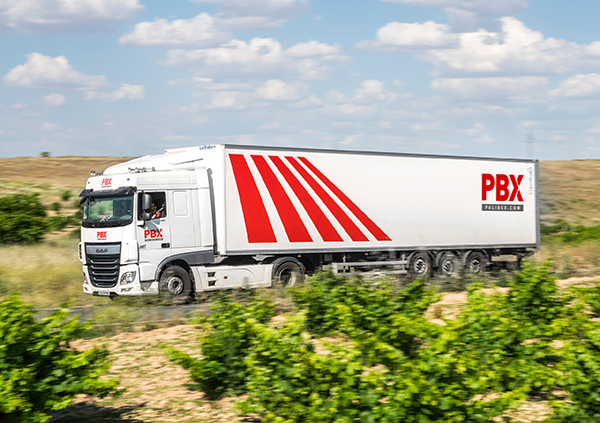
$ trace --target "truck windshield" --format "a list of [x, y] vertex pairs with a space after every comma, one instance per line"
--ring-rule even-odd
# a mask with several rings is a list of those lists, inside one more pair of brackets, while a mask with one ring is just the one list
[[119, 196], [115, 197], [86, 197], [84, 204], [82, 227], [111, 227], [124, 226], [130, 224], [133, 219], [133, 196]]

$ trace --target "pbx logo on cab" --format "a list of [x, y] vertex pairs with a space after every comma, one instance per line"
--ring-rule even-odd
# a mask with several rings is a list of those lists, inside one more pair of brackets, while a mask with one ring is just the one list
[[162, 233], [162, 229], [147, 229], [145, 230], [144, 231], [144, 237], [146, 241], [155, 241], [162, 240], [163, 238]]
[[111, 187], [112, 182], [112, 178], [104, 178], [106, 179], [102, 179], [102, 187]]
[[488, 193], [489, 195], [489, 201], [497, 201], [493, 204], [482, 203], [482, 211], [515, 211], [520, 212], [524, 211], [524, 205], [517, 202], [524, 202], [520, 189], [520, 185], [525, 175], [501, 174], [492, 175], [484, 173], [481, 180], [482, 186], [482, 201], [488, 201]]
[[97, 239], [100, 240], [106, 240], [107, 238], [107, 231], [97, 231]]

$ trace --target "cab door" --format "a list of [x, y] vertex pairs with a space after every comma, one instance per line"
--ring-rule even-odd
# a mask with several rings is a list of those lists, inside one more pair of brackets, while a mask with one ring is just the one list
[[[146, 191], [139, 194], [138, 209], [138, 223], [136, 237], [139, 245], [140, 277], [141, 281], [149, 281], [154, 280], [157, 266], [166, 258], [172, 254], [170, 221], [171, 207], [166, 191]], [[158, 203], [157, 211], [152, 218], [143, 222], [142, 215], [142, 198], [144, 194], [149, 194], [152, 198], [153, 203]]]

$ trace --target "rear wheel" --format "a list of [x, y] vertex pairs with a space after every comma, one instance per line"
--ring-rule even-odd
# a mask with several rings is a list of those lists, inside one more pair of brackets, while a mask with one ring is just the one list
[[444, 252], [440, 260], [439, 259], [438, 271], [439, 275], [447, 277], [452, 277], [456, 276], [459, 272], [460, 264], [456, 256], [451, 252]]
[[175, 304], [181, 304], [186, 303], [190, 300], [192, 289], [190, 277], [186, 270], [179, 266], [169, 266], [163, 273], [160, 278], [159, 287], [160, 295]]
[[480, 275], [485, 273], [487, 265], [487, 258], [482, 252], [476, 251], [475, 252], [471, 252], [467, 258], [466, 265], [466, 269], [468, 273], [476, 275]]
[[292, 257], [284, 257], [278, 259], [273, 262], [272, 285], [279, 287], [288, 288], [304, 281], [304, 266], [299, 261]]
[[432, 265], [430, 255], [424, 252], [415, 253], [410, 262], [409, 274], [412, 278], [416, 278], [423, 277], [427, 278], [431, 276]]

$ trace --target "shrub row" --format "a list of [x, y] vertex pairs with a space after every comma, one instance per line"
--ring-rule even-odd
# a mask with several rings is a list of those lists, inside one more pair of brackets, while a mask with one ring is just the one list
[[48, 420], [52, 411], [61, 409], [69, 405], [77, 394], [105, 396], [116, 391], [117, 380], [102, 377], [108, 370], [109, 363], [108, 352], [105, 348], [96, 348], [80, 351], [71, 346], [72, 341], [80, 338], [88, 326], [79, 324], [76, 318], [67, 318], [67, 309], [61, 309], [39, 322], [36, 321], [32, 310], [15, 297], [11, 297], [0, 302], [0, 420], [28, 423], [44, 422]]
[[67, 225], [79, 225], [81, 218], [80, 213], [77, 213], [73, 216], [56, 216], [48, 217], [44, 205], [40, 202], [38, 194], [17, 194], [13, 195], [0, 197], [0, 244], [27, 243], [39, 242], [48, 231], [64, 229]]
[[600, 323], [590, 320], [583, 299], [595, 298], [593, 292], [581, 297], [559, 291], [546, 266], [540, 267], [527, 263], [511, 283], [508, 294], [486, 291], [477, 283], [471, 286], [466, 304], [455, 319], [447, 319], [442, 326], [425, 319], [425, 312], [439, 297], [420, 279], [402, 289], [387, 280], [371, 281], [359, 278], [348, 280], [329, 274], [317, 275], [291, 294], [298, 309], [284, 319], [271, 320], [273, 303], [257, 297], [245, 305], [226, 299], [218, 303], [203, 322], [204, 332], [200, 339], [203, 358], [198, 359], [166, 346], [168, 357], [190, 369], [192, 378], [211, 396], [245, 393], [249, 396], [237, 405], [243, 413], [255, 413], [267, 422], [408, 422], [489, 422], [503, 417], [532, 395], [553, 398], [551, 422], [591, 422], [600, 420]]

